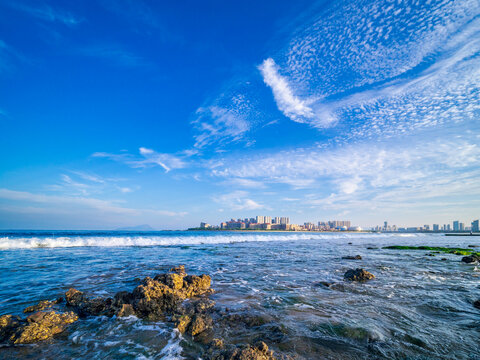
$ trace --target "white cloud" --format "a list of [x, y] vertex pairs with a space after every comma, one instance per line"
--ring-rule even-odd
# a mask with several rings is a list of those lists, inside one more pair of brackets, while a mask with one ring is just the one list
[[139, 152], [142, 157], [140, 158], [134, 156], [130, 154], [114, 154], [102, 152], [99, 152], [92, 154], [93, 157], [104, 158], [123, 163], [133, 168], [145, 168], [155, 166], [160, 166], [167, 172], [168, 172], [174, 169], [181, 169], [187, 167], [187, 162], [184, 160], [185, 156], [181, 157], [175, 155], [164, 153], [159, 153], [151, 149], [140, 147]]
[[253, 200], [248, 197], [248, 193], [244, 191], [235, 191], [230, 193], [221, 195], [213, 198], [214, 201], [220, 204], [228, 210], [226, 211], [249, 210], [263, 209], [266, 207]]
[[272, 58], [268, 58], [259, 66], [259, 70], [261, 71], [264, 81], [272, 90], [275, 100], [280, 111], [284, 112], [284, 115], [297, 122], [303, 123], [307, 122], [316, 117], [315, 113], [305, 100], [302, 100], [296, 96], [294, 94], [285, 77], [281, 76], [278, 71], [278, 67]]
[[[24, 202], [44, 204], [46, 206], [56, 208], [60, 207], [71, 214], [73, 214], [80, 209], [93, 209], [103, 214], [112, 214], [134, 216], [150, 215], [169, 216], [183, 216], [187, 212], [177, 212], [165, 210], [141, 209], [131, 208], [120, 206], [117, 201], [101, 200], [102, 199], [84, 197], [37, 194], [29, 192], [12, 190], [3, 188], [0, 188], [0, 198], [3, 199], [18, 202]], [[3, 210], [8, 210], [9, 206], [4, 206]]]
[[76, 26], [85, 20], [77, 17], [70, 12], [51, 7], [47, 4], [40, 4], [37, 6], [32, 6], [18, 2], [11, 2], [10, 6], [15, 9], [23, 12], [33, 17], [40, 19], [44, 21], [53, 22], [58, 22], [70, 27]]

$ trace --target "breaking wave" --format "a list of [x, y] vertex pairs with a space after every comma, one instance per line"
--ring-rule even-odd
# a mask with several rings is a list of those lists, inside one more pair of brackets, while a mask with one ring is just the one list
[[[181, 233], [176, 235], [154, 235], [120, 236], [111, 234], [103, 236], [87, 236], [83, 235], [67, 236], [8, 236], [0, 237], [0, 249], [58, 248], [77, 247], [135, 247], [189, 245], [214, 244], [245, 242], [292, 241], [305, 240], [351, 240], [389, 238], [393, 236], [399, 236], [399, 234], [382, 234], [362, 233], [358, 234], [346, 233], [317, 233], [313, 234], [309, 233], [297, 233], [291, 234], [281, 233], [227, 234], [195, 234]], [[400, 236], [416, 237], [422, 234], [403, 234]]]

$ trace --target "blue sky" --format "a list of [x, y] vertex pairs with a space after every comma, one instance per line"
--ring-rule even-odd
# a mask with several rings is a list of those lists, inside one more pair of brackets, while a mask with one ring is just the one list
[[178, 229], [197, 225], [201, 220], [216, 224], [224, 219], [259, 215], [288, 216], [295, 222], [347, 219], [360, 226], [371, 226], [387, 221], [401, 225], [445, 224], [457, 219], [469, 223], [480, 216], [480, 1], [193, 1], [171, 2], [121, 0], [83, 1], [0, 1], [0, 228], [59, 229], [106, 229], [147, 224], [157, 229]]

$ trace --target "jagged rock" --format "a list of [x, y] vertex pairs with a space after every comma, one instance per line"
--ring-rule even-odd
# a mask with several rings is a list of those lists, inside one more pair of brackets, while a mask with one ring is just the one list
[[216, 349], [223, 349], [225, 346], [224, 340], [222, 339], [214, 338], [210, 344], [209, 343], [209, 347]]
[[11, 337], [10, 340], [15, 344], [27, 344], [45, 340], [50, 338], [59, 333], [63, 332], [68, 324], [70, 324], [78, 320], [78, 316], [74, 312], [58, 313], [54, 311], [49, 311], [45, 312], [41, 311], [28, 316], [26, 320], [27, 324], [21, 328], [19, 332]]
[[358, 269], [350, 269], [344, 274], [344, 278], [345, 280], [354, 281], [364, 281], [369, 280], [375, 278], [375, 276], [369, 272], [361, 268], [356, 268]]
[[37, 305], [35, 305], [25, 308], [23, 312], [26, 313], [27, 313], [44, 310], [44, 309], [49, 308], [56, 304], [63, 302], [63, 298], [61, 297], [56, 300], [53, 301], [45, 300], [40, 301]]
[[354, 255], [356, 256], [348, 256], [342, 257], [342, 259], [351, 260], [360, 260], [363, 258], [359, 255]]
[[85, 299], [83, 292], [73, 288], [71, 288], [66, 292], [65, 297], [67, 305], [72, 307], [79, 306]]
[[321, 281], [319, 282], [317, 282], [313, 285], [318, 286], [323, 286], [328, 288], [332, 286], [335, 283], [331, 282]]
[[82, 317], [89, 316], [97, 316], [101, 315], [112, 316], [116, 312], [112, 306], [114, 301], [110, 298], [92, 298], [94, 299], [89, 298], [82, 292], [72, 288], [66, 292], [65, 297], [67, 306], [73, 307], [76, 312]]
[[17, 331], [21, 324], [21, 320], [20, 317], [11, 315], [2, 315], [4, 316], [0, 316], [0, 342], [8, 341], [11, 336], [14, 336], [14, 333]]
[[181, 315], [176, 321], [176, 327], [179, 331], [182, 334], [186, 332], [190, 324], [192, 319], [191, 318], [189, 315]]
[[211, 354], [207, 355], [207, 359], [212, 360], [276, 360], [276, 359], [273, 353], [264, 342], [260, 342], [253, 346], [249, 345], [239, 346], [222, 350], [213, 351]]
[[480, 309], [480, 299], [478, 300], [477, 300], [473, 303], [474, 307]]
[[195, 336], [201, 333], [210, 328], [211, 328], [213, 323], [211, 318], [207, 315], [195, 315], [190, 324], [187, 331], [191, 336]]
[[480, 262], [480, 256], [476, 254], [471, 254], [473, 255], [466, 256], [462, 258], [462, 262], [469, 263], [475, 263]]
[[131, 315], [135, 315], [135, 311], [132, 305], [130, 304], [122, 304], [118, 311], [116, 312], [116, 316], [119, 317], [127, 317]]
[[185, 267], [184, 265], [181, 265], [174, 267], [170, 269], [170, 272], [172, 272], [176, 273], [180, 275], [186, 275]]

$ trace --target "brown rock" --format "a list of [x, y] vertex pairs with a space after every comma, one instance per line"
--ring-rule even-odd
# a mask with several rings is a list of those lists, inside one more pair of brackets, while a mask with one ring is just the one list
[[369, 280], [375, 278], [375, 276], [369, 272], [361, 268], [356, 268], [358, 269], [351, 269], [347, 271], [344, 275], [344, 279], [346, 280], [353, 281], [364, 281]]
[[211, 360], [274, 360], [276, 359], [273, 353], [264, 342], [260, 342], [253, 346], [249, 345], [241, 346], [236, 347], [232, 349], [228, 349], [220, 351], [215, 351], [207, 358]]
[[0, 342], [6, 341], [17, 331], [21, 324], [21, 320], [18, 316], [8, 315], [2, 315], [4, 316], [0, 316]]
[[170, 272], [173, 272], [178, 274], [181, 275], [185, 276], [186, 274], [185, 267], [184, 265], [180, 265], [175, 267], [174, 267], [170, 269]]
[[176, 322], [176, 327], [182, 334], [186, 332], [192, 320], [190, 316], [186, 315], [181, 315]]
[[127, 317], [131, 315], [135, 315], [135, 311], [132, 305], [130, 304], [122, 304], [119, 310], [117, 311], [116, 316], [119, 317]]
[[78, 316], [74, 312], [61, 313], [57, 313], [54, 311], [50, 311], [46, 312], [38, 312], [27, 317], [27, 325], [22, 328], [20, 332], [11, 339], [15, 344], [24, 344], [33, 343], [51, 338], [55, 335], [64, 331], [67, 325], [78, 320]]
[[196, 315], [193, 319], [189, 327], [188, 328], [188, 333], [193, 336], [195, 336], [203, 332], [208, 329], [212, 327], [212, 321], [210, 317], [203, 315]]
[[66, 302], [68, 306], [78, 306], [85, 300], [84, 297], [83, 292], [77, 290], [73, 288], [71, 288], [66, 292], [65, 296]]
[[[49, 308], [58, 303], [58, 300], [55, 301], [43, 300], [36, 305], [31, 306], [24, 309], [23, 313], [28, 313], [38, 311], [45, 310], [43, 309]], [[63, 298], [59, 298], [62, 299], [63, 301]]]
[[342, 257], [342, 259], [351, 260], [360, 260], [363, 258], [359, 255], [354, 255], [356, 256], [348, 256]]

